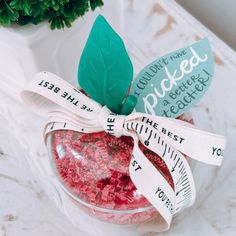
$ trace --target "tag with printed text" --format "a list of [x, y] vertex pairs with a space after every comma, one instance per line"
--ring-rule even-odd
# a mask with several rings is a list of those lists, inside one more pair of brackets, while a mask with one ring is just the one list
[[135, 110], [138, 112], [142, 112], [150, 114], [175, 118], [187, 111], [198, 102], [208, 89], [211, 83], [214, 71], [214, 63], [213, 56], [208, 39], [205, 38], [189, 46], [170, 53], [156, 60], [144, 68], [136, 77], [132, 85], [130, 93], [136, 96], [138, 100]]

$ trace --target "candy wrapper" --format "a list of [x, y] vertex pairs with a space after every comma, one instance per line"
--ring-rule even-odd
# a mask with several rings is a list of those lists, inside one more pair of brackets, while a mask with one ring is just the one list
[[133, 79], [133, 66], [122, 40], [102, 16], [98, 16], [93, 26], [81, 57], [78, 70], [78, 81], [81, 89], [75, 88], [57, 76], [49, 72], [39, 72], [21, 95], [23, 100], [33, 111], [48, 118], [44, 133], [45, 141], [47, 145], [53, 170], [62, 188], [76, 205], [92, 216], [107, 222], [122, 224], [135, 224], [150, 221], [156, 223], [158, 231], [164, 231], [169, 229], [173, 217], [194, 203], [196, 195], [193, 176], [190, 167], [193, 159], [212, 165], [221, 165], [226, 141], [223, 136], [217, 135], [200, 130], [193, 126], [193, 119], [186, 112], [200, 100], [209, 87], [213, 77], [214, 69], [212, 54], [208, 40], [204, 39], [189, 46], [170, 53], [149, 64]]

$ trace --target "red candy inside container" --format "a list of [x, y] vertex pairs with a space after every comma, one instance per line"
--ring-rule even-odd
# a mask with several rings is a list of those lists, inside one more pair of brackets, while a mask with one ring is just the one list
[[[65, 192], [76, 202], [78, 206], [89, 214], [101, 220], [114, 223], [123, 224], [135, 224], [147, 221], [157, 215], [157, 211], [139, 191], [133, 183], [129, 175], [129, 166], [133, 145], [133, 141], [131, 137], [122, 136], [118, 138], [104, 132], [94, 133], [84, 133], [68, 130], [59, 130], [51, 132], [47, 139], [47, 146], [49, 150], [52, 165], [60, 183]], [[163, 160], [156, 154], [139, 143], [140, 148], [145, 155], [165, 178], [172, 188], [174, 188], [172, 177]], [[185, 114], [177, 118], [193, 124], [190, 114]]]

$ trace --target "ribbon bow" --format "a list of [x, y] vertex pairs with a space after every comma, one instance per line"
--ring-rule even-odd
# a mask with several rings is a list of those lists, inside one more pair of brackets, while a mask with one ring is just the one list
[[[179, 120], [140, 113], [133, 113], [127, 116], [114, 114], [105, 106], [103, 107], [60, 78], [53, 74], [48, 72], [42, 72], [37, 74], [33, 80], [21, 94], [23, 101], [34, 111], [49, 118], [46, 125], [44, 134], [46, 138], [49, 133], [55, 130], [59, 130], [68, 129], [86, 133], [90, 133], [104, 131], [117, 137], [124, 135], [132, 137], [134, 141], [134, 146], [129, 168], [131, 179], [139, 190], [159, 212], [165, 223], [165, 229], [169, 228], [173, 216], [184, 208], [192, 205], [196, 196], [193, 178], [190, 167], [183, 154], [200, 161], [214, 165], [220, 165], [222, 161], [226, 141], [223, 136], [217, 135], [200, 130], [191, 125]], [[139, 148], [138, 143], [140, 141], [145, 146], [160, 156], [165, 162], [171, 174], [174, 184], [174, 189], [171, 188], [165, 179], [145, 156]], [[181, 143], [172, 138], [170, 134], [181, 137]], [[169, 131], [163, 134], [163, 130]]]

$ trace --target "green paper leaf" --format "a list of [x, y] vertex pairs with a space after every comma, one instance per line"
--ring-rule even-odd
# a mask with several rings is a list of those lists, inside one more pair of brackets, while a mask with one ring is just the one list
[[[95, 21], [86, 44], [80, 60], [78, 72], [78, 80], [81, 87], [86, 93], [96, 101], [103, 105], [107, 105], [110, 110], [117, 113], [124, 113], [130, 112], [130, 105], [124, 105], [128, 109], [122, 108], [122, 106], [132, 80], [133, 74], [133, 67], [122, 40], [120, 37], [107, 22], [103, 16], [99, 15]], [[133, 99], [129, 99], [128, 103], [132, 104], [129, 101]]]
[[145, 67], [137, 76], [134, 81], [130, 90], [130, 94], [134, 94], [138, 100], [135, 109], [138, 112], [148, 113], [150, 114], [175, 118], [187, 111], [200, 101], [209, 88], [214, 74], [214, 60], [209, 41], [205, 38], [187, 47], [176, 50], [157, 59]]

